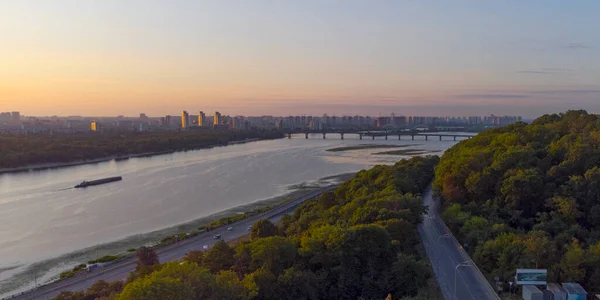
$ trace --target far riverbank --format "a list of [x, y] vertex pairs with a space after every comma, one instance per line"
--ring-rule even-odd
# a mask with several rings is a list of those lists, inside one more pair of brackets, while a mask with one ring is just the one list
[[115, 155], [94, 159], [82, 160], [78, 160], [70, 162], [53, 162], [41, 164], [36, 164], [12, 168], [0, 168], [0, 174], [9, 173], [13, 173], [35, 171], [49, 169], [69, 167], [90, 164], [105, 162], [114, 160], [117, 161], [121, 161], [133, 158], [148, 157], [169, 154], [182, 151], [190, 151], [204, 149], [208, 149], [216, 147], [221, 147], [258, 141], [263, 140], [267, 140], [269, 139], [253, 138], [248, 139], [228, 142], [219, 144], [215, 144], [202, 147], [198, 147], [182, 150], [172, 150], [166, 151], [148, 152], [135, 154], [119, 155]]

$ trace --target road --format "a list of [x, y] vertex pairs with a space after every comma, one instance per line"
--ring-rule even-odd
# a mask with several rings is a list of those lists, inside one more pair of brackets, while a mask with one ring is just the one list
[[436, 203], [433, 198], [430, 187], [422, 196], [425, 205], [429, 206], [428, 214], [425, 217], [423, 223], [419, 225], [419, 232], [424, 243], [426, 251], [434, 270], [438, 284], [445, 299], [450, 300], [454, 299], [469, 300], [500, 299], [488, 282], [481, 273], [477, 267], [447, 227], [439, 217]]
[[[213, 230], [168, 246], [160, 247], [156, 249], [160, 262], [165, 262], [182, 259], [189, 251], [202, 249], [204, 245], [212, 246], [216, 241], [213, 237], [217, 234], [220, 234], [222, 239], [226, 241], [233, 240], [248, 234], [248, 227], [261, 219], [267, 218], [277, 223], [284, 215], [291, 212], [298, 206], [307, 200], [315, 197], [326, 191], [335, 189], [338, 185], [333, 185], [309, 193], [301, 197], [268, 211], [241, 221], [230, 224], [233, 229], [228, 231], [227, 226]], [[3, 299], [50, 299], [62, 291], [81, 291], [86, 289], [99, 280], [103, 280], [108, 282], [120, 280], [125, 280], [128, 276], [135, 268], [137, 260], [135, 256], [131, 256], [123, 260], [108, 266], [96, 268], [92, 271], [83, 273], [75, 277], [41, 286], [36, 289], [17, 296], [5, 298]]]

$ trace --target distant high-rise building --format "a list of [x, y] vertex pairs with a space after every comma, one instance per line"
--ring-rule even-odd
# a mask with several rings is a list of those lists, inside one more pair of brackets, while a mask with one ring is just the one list
[[149, 121], [149, 119], [147, 115], [143, 113], [140, 113], [139, 117], [140, 121], [140, 122], [144, 123], [148, 123]]
[[215, 126], [219, 126], [221, 123], [221, 118], [222, 120], [221, 112], [220, 114], [217, 110], [214, 115], [213, 121], [213, 125]]
[[206, 123], [206, 117], [204, 112], [202, 111], [201, 110], [198, 114], [198, 119], [197, 124], [199, 127], [203, 127]]
[[15, 124], [20, 124], [20, 112], [16, 112], [16, 111], [11, 113], [11, 121]]
[[91, 131], [95, 132], [99, 132], [101, 129], [101, 128], [100, 124], [96, 121], [92, 121], [90, 124], [90, 127]]
[[181, 128], [186, 129], [190, 128], [189, 127], [189, 116], [188, 112], [184, 110], [182, 113], [181, 124]]
[[312, 119], [309, 125], [310, 129], [313, 130], [322, 130], [323, 128], [323, 122], [322, 124], [321, 120], [316, 119]]
[[248, 122], [245, 120], [243, 116], [237, 116], [232, 118], [231, 119], [231, 127], [232, 129], [241, 130], [247, 129]]

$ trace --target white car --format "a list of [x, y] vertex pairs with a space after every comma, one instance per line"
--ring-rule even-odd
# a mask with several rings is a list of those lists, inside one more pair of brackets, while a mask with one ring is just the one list
[[227, 231], [232, 231], [233, 229], [233, 227], [229, 227], [228, 226]]

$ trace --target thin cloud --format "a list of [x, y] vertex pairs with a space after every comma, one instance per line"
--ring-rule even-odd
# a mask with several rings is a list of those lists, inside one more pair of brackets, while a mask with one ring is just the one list
[[567, 48], [572, 49], [590, 49], [591, 47], [587, 45], [580, 43], [569, 43], [568, 45], [567, 43]]
[[600, 94], [600, 89], [567, 89], [563, 90], [552, 90], [538, 91], [534, 91], [531, 93], [538, 94], [542, 94], [563, 95], [569, 95], [596, 94]]
[[520, 94], [459, 94], [461, 95], [457, 95], [453, 96], [456, 98], [471, 99], [519, 99], [526, 98], [530, 97], [528, 95]]
[[555, 72], [571, 72], [575, 71], [573, 69], [565, 68], [543, 68], [542, 70], [546, 71]]
[[517, 71], [517, 73], [528, 74], [557, 74], [556, 72], [542, 71], [524, 70], [520, 70], [522, 71]]
[[575, 70], [572, 69], [562, 68], [543, 68], [539, 70], [525, 70], [517, 71], [517, 73], [528, 74], [538, 74], [557, 75], [564, 75], [573, 74], [571, 73]]

